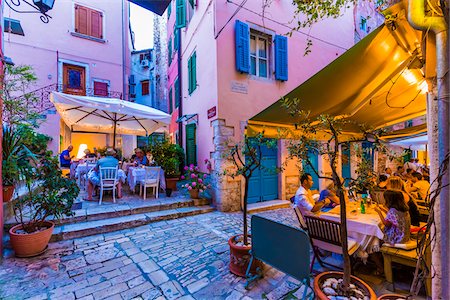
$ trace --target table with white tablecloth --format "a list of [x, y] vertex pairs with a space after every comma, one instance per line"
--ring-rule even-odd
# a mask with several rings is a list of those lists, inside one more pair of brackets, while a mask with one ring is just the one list
[[[127, 177], [128, 183], [132, 192], [134, 192], [136, 184], [145, 179], [145, 168], [139, 167], [129, 167]], [[160, 169], [159, 186], [164, 190], [166, 189], [166, 185], [164, 171], [163, 169]]]
[[[379, 216], [372, 207], [366, 206], [366, 213], [362, 215], [360, 208], [360, 204], [356, 202], [349, 202], [347, 205], [347, 228], [348, 236], [356, 240], [360, 246], [360, 250], [364, 252], [357, 255], [364, 255], [379, 251], [380, 245], [380, 240], [382, 240], [384, 236], [382, 228], [383, 225]], [[321, 213], [320, 217], [331, 220], [340, 222], [340, 205], [327, 212]]]

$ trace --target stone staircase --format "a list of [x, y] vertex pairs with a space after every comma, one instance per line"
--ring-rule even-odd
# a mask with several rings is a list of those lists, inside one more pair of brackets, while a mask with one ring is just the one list
[[[58, 241], [94, 235], [141, 226], [154, 222], [179, 218], [206, 213], [214, 211], [214, 208], [208, 205], [208, 200], [202, 199], [195, 200], [181, 196], [169, 198], [164, 198], [156, 199], [152, 198], [144, 200], [136, 196], [118, 200], [116, 203], [106, 202], [99, 206], [97, 202], [84, 201], [76, 204], [79, 208], [73, 209], [74, 216], [65, 218], [55, 222], [55, 228], [52, 236], [51, 241]], [[12, 218], [5, 222], [5, 229], [8, 229], [15, 225], [16, 221]]]

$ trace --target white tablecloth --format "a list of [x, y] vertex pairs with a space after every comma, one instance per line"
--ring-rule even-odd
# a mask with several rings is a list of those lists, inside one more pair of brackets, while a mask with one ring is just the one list
[[[348, 236], [356, 240], [360, 246], [360, 250], [364, 251], [363, 256], [365, 253], [369, 253], [379, 251], [380, 244], [380, 240], [383, 239], [384, 235], [382, 228], [382, 223], [380, 218], [377, 213], [373, 209], [373, 207], [366, 207], [366, 213], [362, 214], [359, 208], [359, 204], [355, 202], [347, 203], [347, 226]], [[327, 212], [325, 213], [321, 213], [320, 217], [340, 222], [340, 205]], [[361, 253], [358, 254], [360, 257]]]
[[[130, 187], [131, 191], [134, 191], [136, 184], [140, 181], [145, 179], [145, 168], [135, 167], [129, 167], [128, 170], [127, 180]], [[164, 190], [166, 189], [166, 185], [164, 171], [163, 169], [160, 169], [160, 178], [159, 176], [160, 187]]]
[[75, 171], [75, 178], [79, 178], [81, 174], [82, 175], [86, 174], [94, 165], [90, 165], [88, 169], [88, 163], [81, 163], [77, 165]]

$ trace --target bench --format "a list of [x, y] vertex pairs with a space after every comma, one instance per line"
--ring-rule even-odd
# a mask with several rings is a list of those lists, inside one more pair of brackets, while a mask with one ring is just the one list
[[[395, 292], [395, 286], [393, 278], [392, 267], [392, 262], [412, 267], [416, 267], [418, 256], [417, 249], [407, 250], [391, 247], [383, 245], [380, 250], [383, 256], [384, 260], [384, 271], [386, 279], [392, 286]], [[431, 297], [431, 278], [432, 277], [428, 276], [425, 281], [426, 294]], [[427, 266], [431, 266], [431, 254], [429, 248], [431, 247], [427, 247], [425, 254], [426, 262]]]
[[302, 229], [296, 228], [267, 219], [257, 215], [253, 215], [251, 219], [252, 245], [250, 262], [246, 274], [247, 279], [246, 288], [248, 288], [251, 282], [263, 276], [261, 270], [257, 270], [257, 274], [250, 274], [250, 267], [254, 259], [258, 259], [287, 274], [300, 281], [305, 285], [302, 299], [314, 299], [313, 292], [309, 292], [309, 287], [310, 272], [309, 268], [310, 260], [310, 249], [309, 238], [306, 232]]

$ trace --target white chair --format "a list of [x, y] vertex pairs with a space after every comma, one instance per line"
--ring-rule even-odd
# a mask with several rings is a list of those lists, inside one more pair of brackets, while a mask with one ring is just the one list
[[86, 168], [82, 171], [80, 171], [79, 178], [80, 182], [80, 186], [82, 185], [86, 191], [88, 181], [87, 177], [89, 172], [96, 167], [96, 163], [92, 163], [88, 162], [86, 164]]
[[95, 163], [97, 162], [97, 158], [95, 157], [91, 157], [87, 158], [84, 158], [84, 161], [87, 163]]
[[146, 197], [146, 191], [148, 187], [152, 187], [152, 189], [154, 188], [153, 194], [155, 194], [156, 198], [158, 198], [159, 192], [159, 180], [161, 167], [145, 167], [145, 176], [143, 180], [139, 181], [140, 187], [140, 194], [141, 196], [143, 192], [143, 197], [145, 201]]
[[101, 205], [102, 201], [103, 193], [104, 191], [111, 190], [113, 194], [113, 201], [115, 204], [115, 197], [116, 189], [118, 182], [118, 166], [114, 167], [101, 167], [100, 165], [99, 169], [100, 187], [100, 192], [99, 205]]

